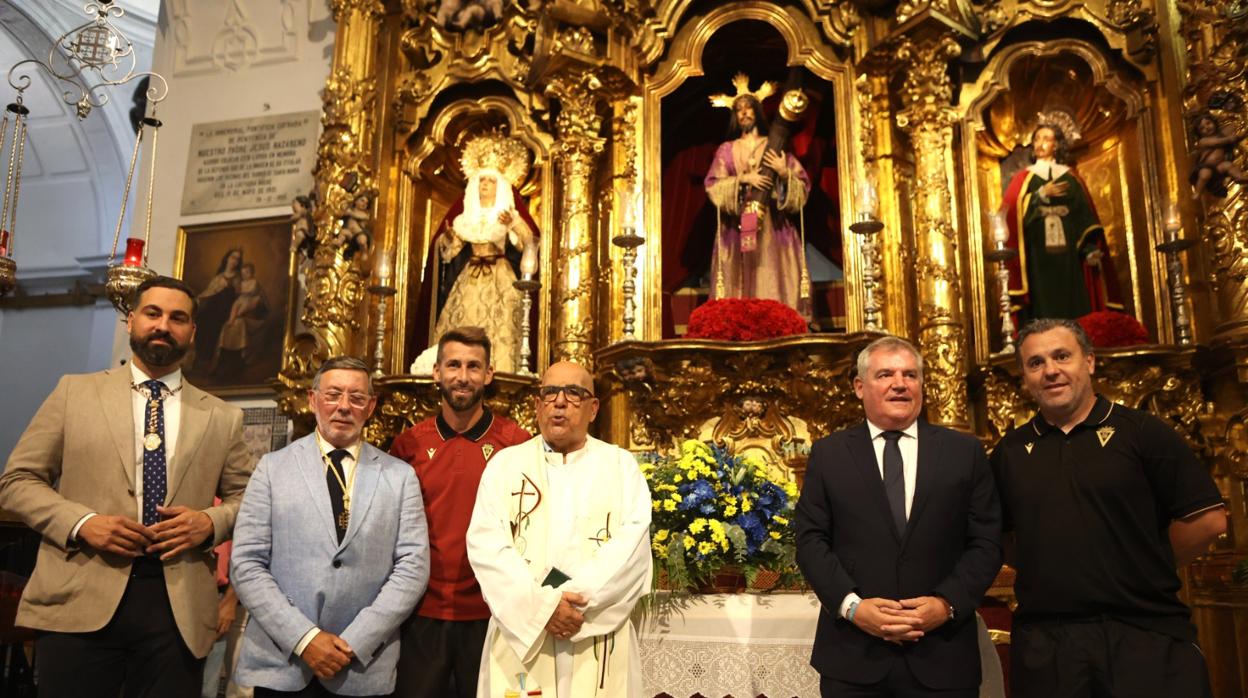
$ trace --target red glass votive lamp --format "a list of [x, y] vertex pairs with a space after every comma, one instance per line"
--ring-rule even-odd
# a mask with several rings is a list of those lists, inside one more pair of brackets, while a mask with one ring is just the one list
[[132, 238], [128, 238], [126, 242], [126, 250], [123, 265], [131, 267], [138, 267], [143, 265], [143, 253], [145, 241], [141, 239]]
[[9, 256], [9, 247], [10, 233], [6, 230], [0, 230], [0, 257], [5, 257]]

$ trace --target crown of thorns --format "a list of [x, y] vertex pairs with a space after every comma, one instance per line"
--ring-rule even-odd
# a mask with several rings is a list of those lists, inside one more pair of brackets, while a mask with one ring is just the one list
[[710, 103], [715, 107], [732, 108], [736, 100], [743, 96], [751, 96], [760, 103], [775, 92], [775, 83], [765, 80], [756, 91], [750, 92], [749, 87], [749, 77], [743, 73], [737, 73], [732, 82], [736, 91], [736, 95], [718, 94], [710, 96]]

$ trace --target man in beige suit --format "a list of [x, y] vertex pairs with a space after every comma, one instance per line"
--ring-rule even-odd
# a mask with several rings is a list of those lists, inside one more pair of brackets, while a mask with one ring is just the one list
[[[229, 538], [252, 465], [242, 439], [242, 412], [184, 382], [178, 363], [194, 339], [196, 302], [190, 289], [179, 280], [159, 276], [140, 285], [127, 325], [133, 355], [129, 366], [93, 374], [64, 376], [39, 410], [11, 454], [0, 482], [0, 508], [42, 534], [37, 564], [20, 602], [16, 624], [38, 630], [37, 663], [41, 697], [198, 696], [205, 657], [216, 637], [217, 599], [211, 548]], [[214, 494], [223, 502], [213, 507]]]

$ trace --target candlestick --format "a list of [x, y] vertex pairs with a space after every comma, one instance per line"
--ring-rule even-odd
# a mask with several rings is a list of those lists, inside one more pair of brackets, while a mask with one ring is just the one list
[[1165, 224], [1165, 233], [1166, 241], [1156, 245], [1156, 249], [1166, 255], [1172, 314], [1172, 321], [1176, 340], [1179, 345], [1190, 345], [1193, 340], [1190, 313], [1188, 307], [1188, 291], [1183, 276], [1183, 267], [1180, 255], [1185, 251], [1196, 244], [1195, 240], [1180, 238], [1181, 224], [1176, 205], [1172, 203], [1168, 206]]
[[530, 316], [532, 308], [532, 297], [534, 292], [541, 287], [541, 283], [530, 275], [524, 275], [524, 277], [513, 282], [513, 286], [521, 292], [521, 338], [516, 374], [523, 376], [532, 376], [537, 375], [528, 367], [531, 354], [530, 339]]
[[[877, 254], [877, 236], [883, 229], [883, 223], [870, 217], [863, 217], [869, 214], [860, 213], [860, 220], [849, 226], [852, 232], [861, 236], [860, 256], [863, 261], [862, 267], [863, 311], [864, 328], [868, 331], [882, 331], [880, 316], [882, 312], [882, 305], [876, 293], [882, 284], [882, 272], [876, 262]], [[868, 185], [869, 190], [874, 192], [874, 187]]]
[[[368, 291], [378, 297], [378, 316], [375, 329], [374, 369], [372, 373], [374, 377], [380, 377], [384, 375], [385, 355], [385, 341], [387, 325], [387, 315], [386, 308], [389, 297], [396, 294], [397, 290], [388, 284], [388, 280], [384, 283], [369, 286]], [[378, 267], [382, 264], [379, 258]]]
[[985, 257], [996, 265], [995, 275], [998, 285], [998, 302], [1001, 327], [1000, 331], [1002, 344], [1000, 354], [1011, 354], [1015, 352], [1014, 337], [1016, 327], [1013, 318], [1013, 311], [1009, 288], [1009, 276], [1008, 261], [1018, 256], [1018, 250], [1007, 248], [1008, 232], [1006, 212], [1000, 211], [991, 215], [991, 225], [994, 242], [994, 248], [988, 251]]

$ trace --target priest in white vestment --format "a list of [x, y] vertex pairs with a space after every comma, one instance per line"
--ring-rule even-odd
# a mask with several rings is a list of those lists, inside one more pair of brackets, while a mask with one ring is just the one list
[[504, 698], [539, 694], [545, 698], [639, 698], [643, 693], [640, 659], [630, 613], [651, 582], [650, 544], [651, 500], [646, 482], [631, 452], [588, 436], [588, 428], [599, 410], [590, 374], [578, 364], [563, 362], [552, 365], [543, 376], [536, 407], [540, 435], [501, 451], [490, 459], [481, 481], [467, 537], [468, 556], [492, 615], [478, 679], [477, 698]]

